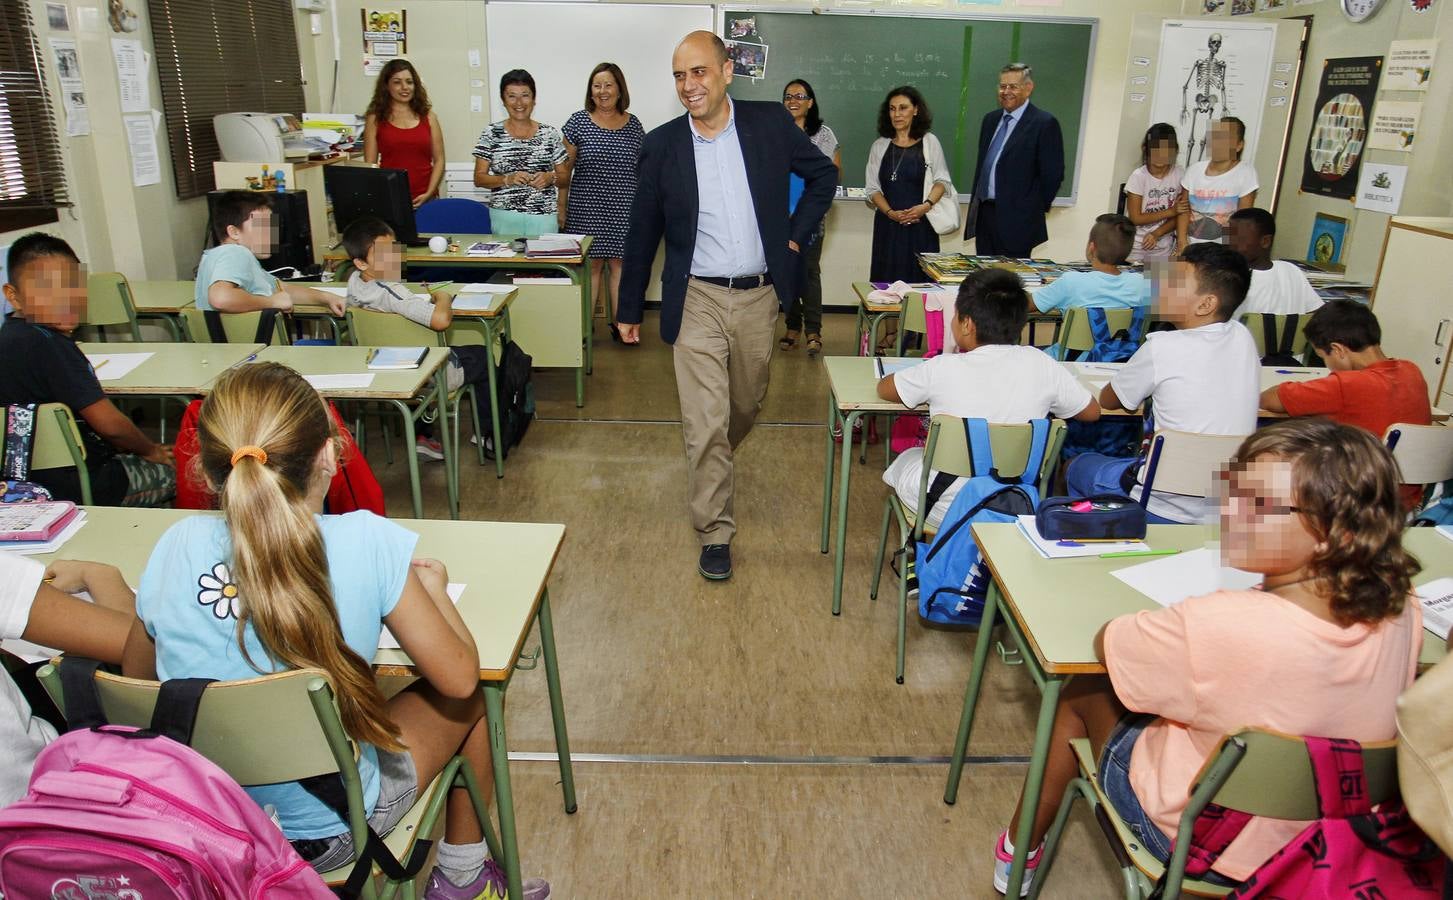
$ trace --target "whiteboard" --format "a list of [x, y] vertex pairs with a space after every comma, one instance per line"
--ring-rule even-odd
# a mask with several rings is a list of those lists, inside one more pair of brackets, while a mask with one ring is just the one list
[[637, 116], [647, 131], [685, 112], [675, 93], [670, 63], [675, 46], [692, 30], [714, 31], [714, 7], [707, 5], [545, 2], [487, 2], [486, 9], [491, 122], [507, 117], [497, 91], [501, 75], [516, 68], [526, 69], [537, 82], [536, 121], [561, 127], [571, 114], [583, 108], [589, 74], [598, 62], [613, 61], [623, 69], [631, 99], [628, 111]]

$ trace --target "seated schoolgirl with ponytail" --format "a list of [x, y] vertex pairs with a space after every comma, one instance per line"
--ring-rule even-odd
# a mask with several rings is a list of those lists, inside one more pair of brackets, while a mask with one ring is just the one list
[[[447, 574], [440, 561], [413, 558], [417, 535], [368, 511], [323, 517], [322, 502], [338, 463], [339, 442], [322, 398], [299, 374], [281, 365], [258, 362], [223, 374], [201, 408], [198, 421], [199, 465], [219, 499], [222, 517], [199, 515], [180, 521], [166, 532], [151, 555], [137, 595], [137, 617], [126, 647], [124, 671], [133, 677], [241, 679], [293, 668], [318, 667], [330, 675], [345, 731], [360, 744], [359, 766], [370, 825], [383, 835], [411, 808], [420, 784], [428, 784], [455, 753], [464, 755], [486, 796], [492, 785], [488, 736], [475, 642], [446, 594]], [[480, 827], [463, 790], [449, 796], [446, 831], [425, 898], [505, 897], [504, 873], [487, 855]], [[353, 858], [348, 824], [295, 782], [247, 789], [260, 804], [274, 804], [283, 830], [313, 867], [325, 872]], [[423, 676], [409, 688], [385, 702], [369, 668], [383, 624], [388, 626]], [[526, 900], [548, 898], [549, 885], [535, 878], [526, 883]]]

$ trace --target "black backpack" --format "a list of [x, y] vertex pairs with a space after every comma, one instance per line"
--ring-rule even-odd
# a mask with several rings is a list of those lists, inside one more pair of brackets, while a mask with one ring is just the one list
[[1297, 334], [1300, 315], [1293, 313], [1284, 315], [1284, 328], [1278, 337], [1276, 317], [1268, 314], [1261, 317], [1261, 323], [1263, 334], [1263, 344], [1266, 354], [1261, 360], [1261, 366], [1266, 367], [1285, 366], [1300, 367], [1306, 364], [1293, 353], [1293, 347]]
[[[480, 422], [486, 424], [490, 419], [492, 401], [500, 411], [500, 426], [503, 458], [507, 458], [510, 450], [519, 444], [535, 414], [535, 405], [531, 380], [532, 358], [513, 341], [503, 340], [501, 346], [501, 357], [496, 377], [497, 397], [489, 398], [486, 391], [478, 394]], [[485, 434], [485, 455], [494, 460], [496, 451], [492, 434]]]

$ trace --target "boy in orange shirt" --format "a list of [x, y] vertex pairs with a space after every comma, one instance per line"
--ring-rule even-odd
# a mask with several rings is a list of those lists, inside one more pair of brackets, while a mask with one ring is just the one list
[[[1364, 305], [1352, 300], [1332, 300], [1311, 315], [1305, 330], [1306, 338], [1332, 372], [1325, 377], [1303, 382], [1286, 382], [1261, 393], [1261, 408], [1297, 417], [1323, 415], [1340, 422], [1365, 429], [1381, 439], [1392, 423], [1423, 425], [1432, 423], [1428, 388], [1419, 368], [1411, 361], [1387, 358], [1380, 346], [1381, 330], [1374, 313]], [[1421, 502], [1421, 486], [1403, 484], [1401, 491], [1405, 507], [1413, 509]]]

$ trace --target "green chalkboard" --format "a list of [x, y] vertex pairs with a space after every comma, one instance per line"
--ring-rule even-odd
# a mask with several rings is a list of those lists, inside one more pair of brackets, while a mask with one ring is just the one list
[[905, 83], [922, 91], [933, 115], [933, 131], [944, 146], [958, 191], [971, 192], [981, 119], [997, 105], [996, 89], [999, 69], [1011, 60], [1029, 63], [1036, 73], [1032, 103], [1051, 112], [1063, 127], [1066, 173], [1059, 197], [1073, 199], [1080, 137], [1096, 19], [1022, 19], [912, 15], [791, 12], [725, 8], [723, 38], [767, 45], [764, 78], [743, 77], [740, 66], [729, 92], [743, 99], [780, 101], [786, 83], [804, 77], [814, 88], [823, 117], [841, 142], [844, 186], [863, 186], [867, 156], [876, 132], [878, 110], [888, 90]]

